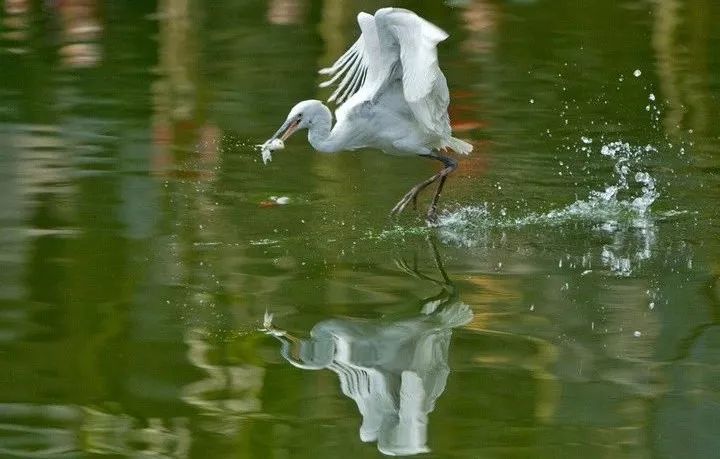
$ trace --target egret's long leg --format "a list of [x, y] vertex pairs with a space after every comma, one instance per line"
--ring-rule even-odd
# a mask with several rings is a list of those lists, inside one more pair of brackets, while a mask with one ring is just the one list
[[[446, 167], [426, 180], [412, 187], [395, 206], [391, 211], [391, 215], [395, 215], [403, 211], [411, 201], [415, 202], [419, 193], [431, 184], [439, 179], [444, 182], [447, 175], [456, 169], [457, 165], [457, 162], [451, 158], [439, 155], [420, 155], [420, 156], [441, 161]], [[433, 199], [433, 206], [436, 206], [439, 195], [439, 190]], [[441, 185], [439, 188], [440, 192], [442, 188]]]
[[416, 185], [409, 190], [394, 207], [391, 211], [391, 215], [393, 216], [403, 211], [408, 204], [416, 199], [418, 194], [425, 188], [438, 179], [442, 175], [438, 173], [421, 183]]
[[437, 217], [437, 206], [443, 187], [448, 175], [454, 171], [457, 167], [457, 161], [451, 158], [440, 156], [441, 159], [446, 167], [440, 172], [441, 174], [436, 192], [433, 198], [427, 214], [427, 220], [431, 222], [435, 221]]
[[425, 188], [439, 178], [441, 174], [437, 173], [428, 179], [416, 185], [409, 190], [394, 207], [391, 211], [391, 215], [395, 215], [403, 211], [408, 204], [412, 201], [416, 199], [417, 195]]

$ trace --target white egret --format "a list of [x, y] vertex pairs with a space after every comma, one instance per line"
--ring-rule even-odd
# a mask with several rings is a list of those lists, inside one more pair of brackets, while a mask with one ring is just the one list
[[316, 150], [327, 153], [364, 148], [376, 148], [393, 155], [416, 155], [442, 162], [444, 168], [431, 177], [411, 188], [391, 211], [392, 215], [402, 212], [410, 202], [416, 203], [417, 196], [426, 187], [437, 181], [438, 186], [427, 213], [429, 221], [435, 220], [438, 200], [448, 175], [456, 169], [457, 163], [454, 159], [439, 153], [449, 149], [461, 154], [470, 154], [473, 146], [452, 136], [448, 113], [449, 93], [446, 80], [438, 64], [436, 45], [448, 37], [446, 32], [408, 10], [397, 8], [382, 8], [373, 15], [362, 12], [356, 17], [362, 33], [355, 43], [331, 66], [318, 72], [331, 78], [319, 85], [324, 87], [337, 83], [337, 87], [327, 101], [336, 103], [336, 124], [332, 126], [332, 115], [328, 107], [318, 100], [304, 100], [292, 108], [284, 124], [265, 145], [270, 145], [277, 139], [284, 141], [298, 130], [308, 128], [308, 141]]

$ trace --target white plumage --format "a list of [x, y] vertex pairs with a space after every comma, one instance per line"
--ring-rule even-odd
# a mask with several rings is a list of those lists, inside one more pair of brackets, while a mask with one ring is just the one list
[[328, 78], [320, 87], [336, 86], [327, 101], [336, 103], [336, 123], [332, 127], [332, 116], [329, 109], [318, 100], [302, 101], [291, 110], [285, 123], [270, 140], [277, 138], [284, 140], [299, 129], [309, 128], [308, 139], [314, 148], [322, 152], [375, 148], [394, 155], [418, 155], [441, 161], [445, 165], [442, 170], [427, 180], [413, 187], [393, 209], [393, 213], [401, 212], [426, 187], [439, 180], [438, 188], [428, 212], [429, 220], [434, 218], [438, 199], [447, 175], [458, 165], [451, 157], [443, 156], [438, 152], [449, 149], [461, 154], [469, 154], [473, 146], [452, 136], [448, 114], [449, 94], [446, 80], [439, 66], [436, 47], [449, 34], [410, 11], [397, 8], [382, 8], [374, 14], [360, 13], [357, 18], [362, 33], [353, 45], [330, 66], [319, 71]]

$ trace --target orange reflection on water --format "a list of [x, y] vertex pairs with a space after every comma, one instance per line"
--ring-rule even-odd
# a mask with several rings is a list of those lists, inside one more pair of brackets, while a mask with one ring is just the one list
[[300, 24], [302, 21], [302, 14], [304, 7], [304, 2], [300, 0], [270, 0], [268, 5], [267, 20], [272, 24], [279, 25]]
[[494, 37], [497, 31], [498, 15], [497, 7], [485, 0], [476, 0], [469, 3], [462, 11], [461, 16], [464, 22], [464, 27], [469, 32], [466, 39], [463, 43], [463, 48], [469, 52], [481, 54], [487, 54], [494, 50], [496, 41]]
[[60, 55], [64, 64], [70, 67], [80, 68], [87, 67], [94, 67], [100, 63], [102, 55], [102, 51], [98, 41], [103, 28], [98, 16], [98, 10], [95, 0], [64, 0], [56, 4], [60, 15], [60, 22], [63, 34], [63, 40], [66, 44], [60, 48]]
[[452, 101], [448, 109], [452, 129], [455, 136], [463, 139], [473, 145], [473, 152], [467, 156], [458, 156], [457, 158], [460, 164], [461, 173], [469, 173], [470, 175], [483, 174], [487, 169], [487, 159], [483, 152], [487, 150], [488, 146], [488, 141], [482, 140], [475, 140], [468, 137], [475, 134], [481, 129], [487, 126], [487, 122], [484, 120], [477, 119], [480, 111], [474, 100], [476, 96], [473, 92], [467, 91], [453, 91], [451, 95]]
[[[155, 147], [151, 163], [152, 172], [157, 175], [177, 178], [207, 180], [215, 177], [215, 166], [218, 161], [218, 146], [222, 132], [218, 127], [210, 123], [198, 125], [191, 120], [187, 120], [172, 122], [168, 120], [158, 120], [153, 127], [153, 143]], [[188, 151], [193, 151], [192, 155], [184, 155]]]
[[164, 0], [158, 5], [159, 19], [158, 49], [159, 57], [158, 71], [160, 76], [153, 86], [154, 98], [153, 136], [154, 152], [151, 163], [152, 173], [161, 176], [197, 180], [208, 180], [215, 177], [215, 167], [218, 161], [218, 146], [222, 131], [206, 117], [208, 101], [198, 70], [199, 65], [198, 36], [193, 20], [194, 9], [192, 4], [184, 0]]
[[29, 38], [29, 23], [30, 25], [29, 14], [30, 9], [28, 0], [6, 0], [4, 8], [6, 14], [2, 22], [2, 40], [13, 44], [6, 47], [7, 51], [13, 54], [23, 54], [27, 52], [27, 48], [25, 45]]

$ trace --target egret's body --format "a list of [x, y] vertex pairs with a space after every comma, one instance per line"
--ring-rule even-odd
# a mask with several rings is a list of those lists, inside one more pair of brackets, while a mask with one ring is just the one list
[[472, 145], [452, 137], [447, 111], [449, 96], [446, 80], [437, 62], [436, 44], [448, 37], [445, 32], [410, 11], [396, 8], [383, 8], [374, 14], [360, 13], [357, 19], [363, 34], [332, 66], [319, 71], [331, 78], [320, 86], [326, 86], [337, 83], [337, 88], [328, 100], [339, 104], [335, 112], [336, 122], [333, 127], [331, 111], [318, 100], [302, 101], [292, 108], [285, 123], [271, 139], [286, 139], [299, 129], [308, 128], [308, 141], [316, 150], [327, 153], [364, 148], [375, 148], [394, 155], [417, 155], [441, 161], [445, 167], [429, 179], [413, 187], [393, 209], [393, 214], [402, 211], [425, 187], [439, 180], [438, 188], [428, 212], [429, 220], [435, 217], [436, 205], [447, 175], [455, 169], [457, 164], [452, 158], [440, 155], [440, 151], [450, 149], [462, 154], [468, 154], [472, 149]]

